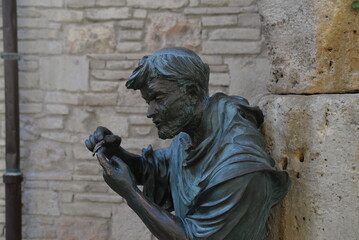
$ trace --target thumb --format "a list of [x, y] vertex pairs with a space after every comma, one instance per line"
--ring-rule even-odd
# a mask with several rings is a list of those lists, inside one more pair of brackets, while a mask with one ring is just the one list
[[104, 138], [105, 143], [111, 144], [112, 145], [116, 144], [120, 145], [122, 140], [121, 137], [120, 137], [116, 135], [106, 135]]

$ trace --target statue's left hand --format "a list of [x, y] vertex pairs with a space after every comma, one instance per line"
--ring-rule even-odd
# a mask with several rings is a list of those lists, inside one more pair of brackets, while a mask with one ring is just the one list
[[98, 152], [97, 157], [101, 166], [102, 166], [104, 170], [103, 175], [105, 182], [117, 193], [126, 199], [128, 195], [136, 188], [136, 182], [130, 170], [126, 164], [118, 157], [114, 156], [108, 161], [104, 155], [100, 152]]

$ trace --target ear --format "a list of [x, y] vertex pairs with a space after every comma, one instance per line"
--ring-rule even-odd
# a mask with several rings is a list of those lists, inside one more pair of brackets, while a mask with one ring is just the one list
[[196, 104], [198, 101], [200, 94], [200, 88], [199, 90], [198, 86], [194, 85], [188, 85], [190, 86], [186, 86], [186, 93], [188, 97], [189, 97], [192, 104]]

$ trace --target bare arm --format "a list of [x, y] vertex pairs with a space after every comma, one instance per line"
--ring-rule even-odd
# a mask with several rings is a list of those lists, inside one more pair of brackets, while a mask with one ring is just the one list
[[128, 204], [136, 213], [155, 236], [160, 240], [187, 240], [186, 232], [181, 219], [162, 209], [155, 204], [149, 201], [137, 187], [136, 184], [128, 167], [122, 160], [116, 157], [112, 157], [110, 161], [107, 161], [105, 157], [99, 152], [98, 157], [100, 163], [104, 169], [104, 178], [106, 182], [113, 190], [126, 199]]

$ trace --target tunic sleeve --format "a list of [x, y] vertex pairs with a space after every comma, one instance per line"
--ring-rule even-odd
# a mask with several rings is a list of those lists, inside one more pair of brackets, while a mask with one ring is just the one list
[[256, 172], [235, 178], [214, 186], [201, 192], [195, 200], [195, 204], [185, 218], [182, 219], [189, 239], [196, 240], [255, 240], [263, 239], [265, 230], [265, 225], [269, 212], [270, 206], [270, 183], [269, 176], [263, 172]]
[[146, 197], [152, 202], [156, 204], [166, 210], [171, 211], [173, 210], [173, 206], [169, 182], [169, 172], [168, 153], [168, 149], [153, 150], [151, 145], [148, 148], [143, 150], [142, 157], [142, 174], [143, 192]]

